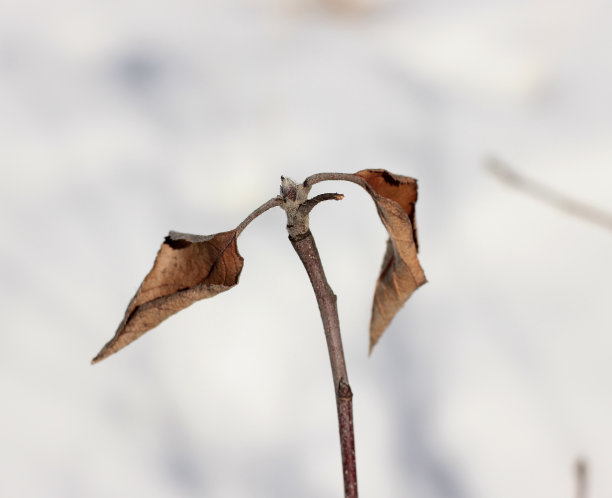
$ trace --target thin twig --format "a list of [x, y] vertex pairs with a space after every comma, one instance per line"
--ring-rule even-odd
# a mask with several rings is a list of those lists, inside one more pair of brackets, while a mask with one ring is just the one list
[[523, 176], [517, 173], [504, 162], [496, 158], [492, 158], [486, 161], [486, 169], [493, 174], [499, 179], [505, 183], [533, 196], [569, 214], [587, 221], [607, 230], [612, 230], [612, 214], [591, 206], [578, 200], [572, 199], [563, 194]]
[[345, 498], [358, 498], [352, 403], [352, 391], [349, 384], [342, 343], [337, 306], [337, 299], [326, 278], [314, 238], [308, 227], [308, 218], [310, 210], [321, 201], [342, 199], [342, 194], [321, 194], [308, 201], [307, 196], [311, 186], [307, 181], [299, 185], [287, 178], [282, 178], [282, 185], [283, 209], [287, 212], [289, 239], [305, 268], [313, 287], [322, 320], [330, 359], [337, 409], [342, 460]]
[[352, 392], [349, 384], [341, 339], [336, 297], [327, 281], [312, 233], [309, 231], [299, 238], [289, 238], [292, 244], [305, 267], [314, 290], [323, 323], [331, 365], [338, 416], [343, 469], [345, 498], [358, 498], [355, 450], [352, 408]]
[[576, 460], [575, 466], [576, 488], [576, 498], [587, 498], [587, 464], [585, 460], [580, 458]]
[[328, 200], [341, 200], [344, 198], [343, 194], [333, 193], [324, 193], [309, 199], [300, 206], [300, 210], [303, 215], [307, 216], [313, 208], [321, 202]]
[[273, 207], [279, 206], [283, 203], [281, 196], [276, 197], [271, 199], [256, 209], [241, 222], [236, 229], [236, 236], [237, 238], [246, 227], [251, 222], [257, 217]]
[[334, 385], [337, 390], [341, 380], [348, 384], [348, 377], [346, 369], [340, 332], [339, 320], [337, 311], [336, 298], [326, 278], [315, 242], [312, 234], [310, 231], [298, 239], [289, 238], [292, 244], [305, 267], [313, 287], [321, 315], [328, 345]]
[[358, 184], [364, 188], [369, 189], [369, 186], [365, 180], [353, 174], [337, 173], [319, 173], [307, 177], [303, 183], [304, 186], [309, 188], [313, 185], [320, 182], [325, 181], [347, 181]]

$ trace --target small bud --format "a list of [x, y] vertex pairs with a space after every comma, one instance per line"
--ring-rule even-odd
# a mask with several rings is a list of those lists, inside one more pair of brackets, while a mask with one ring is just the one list
[[297, 185], [294, 181], [287, 177], [281, 176], [281, 184], [280, 191], [283, 198], [288, 200], [295, 201], [297, 197]]

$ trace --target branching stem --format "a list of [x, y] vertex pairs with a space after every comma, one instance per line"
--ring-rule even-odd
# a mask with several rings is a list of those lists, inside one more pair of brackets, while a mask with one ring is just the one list
[[[340, 331], [336, 297], [327, 281], [314, 238], [308, 227], [308, 215], [311, 209], [321, 201], [342, 198], [341, 194], [322, 194], [310, 200], [306, 200], [307, 193], [299, 189], [310, 189], [305, 185], [292, 184], [285, 189], [284, 193], [292, 193], [283, 205], [288, 217], [289, 238], [304, 266], [313, 287], [323, 324], [330, 359], [338, 417], [344, 482], [345, 498], [358, 498], [352, 404], [352, 391], [349, 384]], [[297, 188], [297, 195], [294, 195], [293, 187]], [[295, 199], [301, 199], [296, 204]]]

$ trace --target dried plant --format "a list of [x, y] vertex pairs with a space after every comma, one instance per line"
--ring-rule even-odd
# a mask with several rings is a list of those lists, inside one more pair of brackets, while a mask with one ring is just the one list
[[375, 203], [379, 216], [389, 235], [380, 275], [375, 289], [370, 326], [370, 352], [395, 315], [414, 291], [427, 281], [417, 258], [418, 247], [415, 224], [415, 205], [417, 198], [417, 183], [414, 179], [380, 170], [363, 170], [354, 174], [324, 173], [311, 175], [301, 185], [281, 176], [281, 194], [265, 203], [253, 212], [236, 229], [207, 236], [171, 232], [164, 240], [151, 270], [130, 302], [114, 337], [105, 345], [91, 363], [97, 363], [123, 348], [173, 314], [202, 299], [212, 297], [233, 287], [238, 283], [244, 260], [237, 249], [237, 238], [247, 225], [258, 216], [273, 207], [280, 207], [286, 211], [289, 239], [305, 267], [313, 287], [322, 319], [331, 363], [339, 424], [345, 495], [351, 498], [357, 497], [357, 485], [351, 390], [345, 363], [335, 296], [327, 281], [314, 239], [309, 227], [309, 213], [319, 203], [326, 200], [341, 200], [342, 194], [322, 194], [312, 198], [307, 197], [313, 185], [322, 181], [341, 180], [356, 183], [366, 190]]

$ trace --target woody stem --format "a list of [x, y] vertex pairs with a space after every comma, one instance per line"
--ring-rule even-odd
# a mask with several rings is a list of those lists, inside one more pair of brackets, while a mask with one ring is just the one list
[[302, 235], [289, 237], [293, 246], [305, 267], [314, 290], [322, 319], [329, 353], [335, 392], [339, 426], [344, 482], [345, 498], [358, 498], [357, 484], [355, 450], [352, 407], [352, 392], [348, 380], [341, 338], [336, 297], [327, 281], [312, 233], [308, 231]]

